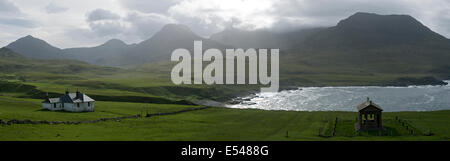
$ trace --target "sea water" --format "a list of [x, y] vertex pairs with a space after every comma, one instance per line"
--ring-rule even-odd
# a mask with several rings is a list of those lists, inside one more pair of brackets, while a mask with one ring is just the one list
[[[259, 93], [242, 99], [241, 104], [227, 105], [227, 107], [234, 108], [248, 108], [270, 110], [308, 111], [357, 111], [356, 107], [360, 104], [366, 101], [367, 97], [375, 103], [379, 105], [386, 111], [425, 111], [446, 110], [450, 110], [450, 85], [442, 86], [437, 86], [426, 85], [422, 86], [394, 87], [364, 86], [332, 87], [300, 87], [294, 90], [287, 90], [275, 93]], [[450, 83], [450, 81], [445, 82]]]

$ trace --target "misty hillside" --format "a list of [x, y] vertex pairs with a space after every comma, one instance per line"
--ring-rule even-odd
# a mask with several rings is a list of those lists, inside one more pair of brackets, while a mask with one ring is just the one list
[[151, 38], [136, 45], [131, 51], [126, 59], [127, 63], [125, 64], [139, 64], [151, 62], [164, 61], [170, 61], [171, 54], [175, 49], [182, 48], [190, 50], [192, 54], [193, 52], [194, 41], [198, 41], [201, 40], [203, 45], [203, 49], [213, 48], [222, 49], [228, 48], [227, 46], [208, 39], [203, 38], [192, 32], [187, 26], [178, 24], [169, 24], [165, 26]]
[[441, 71], [440, 73], [444, 73], [449, 70], [450, 50], [450, 41], [444, 37], [432, 31], [415, 19], [410, 16], [404, 15], [381, 15], [366, 13], [357, 13], [341, 21], [336, 26], [324, 29], [311, 35], [306, 39], [304, 44], [300, 44], [296, 51], [299, 53], [298, 60], [302, 59], [311, 65], [332, 67], [343, 66], [365, 69], [378, 72], [419, 73], [423, 73]]
[[276, 48], [285, 49], [296, 48], [298, 44], [303, 44], [307, 37], [323, 29], [324, 28], [315, 28], [292, 30], [294, 31], [277, 32], [266, 30], [262, 30], [248, 31], [232, 28], [228, 28], [223, 31], [212, 35], [211, 34], [210, 39], [214, 40], [223, 44], [226, 44], [238, 48], [245, 48], [243, 49], [252, 48]]
[[75, 59], [98, 65], [111, 66], [131, 66], [148, 63], [162, 61], [170, 61], [170, 57], [173, 50], [180, 48], [184, 48], [193, 52], [194, 39], [203, 41], [203, 48], [205, 49], [212, 48], [225, 49], [226, 46], [211, 40], [203, 38], [194, 33], [186, 26], [178, 24], [168, 24], [162, 28], [159, 32], [155, 33], [151, 38], [140, 43], [132, 45], [128, 45], [121, 41], [116, 39], [111, 40], [99, 46], [90, 48], [74, 48], [64, 49], [63, 51], [66, 57], [70, 59]]
[[436, 42], [440, 42], [449, 43], [448, 39], [434, 32], [412, 17], [407, 15], [382, 15], [359, 12], [345, 19], [340, 21], [336, 26], [325, 29], [310, 36], [302, 47], [323, 49], [324, 48], [332, 49], [343, 48], [358, 48], [363, 49], [389, 46], [408, 45], [424, 45]]
[[63, 74], [69, 74], [76, 75], [82, 73], [90, 73], [103, 74], [115, 72], [120, 70], [116, 68], [97, 66], [88, 64], [84, 62], [71, 60], [48, 60], [28, 58], [22, 56], [22, 55], [4, 47], [0, 49], [0, 73], [6, 73], [29, 72], [37, 73], [42, 72], [42, 73]]
[[134, 45], [126, 45], [123, 41], [116, 39], [112, 39], [101, 45], [95, 47], [81, 48], [69, 48], [63, 50], [65, 57], [69, 59], [74, 59], [86, 62], [92, 64], [108, 66], [117, 66], [121, 64], [118, 62], [123, 56], [127, 54]]
[[210, 38], [211, 39], [221, 43], [226, 44], [238, 48], [277, 48], [284, 43], [283, 40], [279, 34], [270, 31], [264, 30], [248, 31], [232, 28], [226, 28], [224, 31], [211, 35]]
[[170, 61], [171, 54], [175, 49], [184, 48], [193, 51], [194, 40], [203, 40], [203, 49], [214, 48], [222, 49], [229, 48], [280, 48], [282, 54], [282, 65], [281, 70], [288, 74], [308, 73], [308, 71], [299, 71], [306, 69], [317, 69], [334, 70], [338, 68], [353, 69], [359, 69], [365, 72], [400, 73], [436, 73], [440, 75], [447, 75], [450, 70], [448, 60], [450, 60], [450, 41], [444, 37], [434, 32], [412, 17], [407, 15], [382, 15], [360, 12], [338, 22], [336, 26], [325, 28], [318, 28], [302, 29], [283, 32], [274, 32], [265, 30], [247, 31], [229, 28], [219, 33], [211, 35], [210, 39], [203, 38], [194, 33], [186, 26], [179, 24], [168, 24], [150, 38], [137, 44], [128, 45], [121, 41], [114, 39], [96, 47], [82, 48], [59, 49], [50, 45], [42, 40], [28, 36], [20, 39], [6, 46], [14, 51], [26, 57], [40, 59], [58, 59], [62, 58], [80, 60], [91, 64], [107, 66], [122, 66], [131, 67], [149, 63]]

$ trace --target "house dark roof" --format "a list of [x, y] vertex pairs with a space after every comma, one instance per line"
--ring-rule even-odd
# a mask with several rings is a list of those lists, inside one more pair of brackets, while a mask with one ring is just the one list
[[371, 106], [376, 108], [382, 111], [384, 110], [378, 105], [374, 103], [373, 102], [368, 100], [368, 101], [365, 102], [361, 104], [357, 107], [358, 111], [362, 111], [361, 110]]
[[50, 98], [48, 99], [47, 99], [41, 103], [56, 103], [60, 102], [60, 98]]
[[[62, 96], [58, 98], [51, 98], [47, 99], [41, 103], [79, 103], [88, 102], [92, 102], [96, 101], [94, 100], [88, 96], [83, 93], [68, 93], [68, 94]], [[78, 96], [76, 95], [78, 94]]]
[[88, 96], [82, 93], [79, 93], [79, 95], [77, 98], [77, 93], [70, 93], [61, 97], [60, 98], [62, 102], [67, 103], [74, 103], [91, 102], [95, 100], [92, 99]]

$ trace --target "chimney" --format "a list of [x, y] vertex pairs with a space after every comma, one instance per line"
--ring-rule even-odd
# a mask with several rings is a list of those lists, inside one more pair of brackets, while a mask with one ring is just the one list
[[69, 94], [69, 90], [67, 89], [66, 88], [65, 94], [68, 95]]
[[82, 97], [80, 91], [79, 93], [78, 87], [76, 93], [76, 98], [81, 98]]
[[45, 95], [45, 100], [50, 101], [50, 99], [48, 97], [48, 92], [46, 92]]

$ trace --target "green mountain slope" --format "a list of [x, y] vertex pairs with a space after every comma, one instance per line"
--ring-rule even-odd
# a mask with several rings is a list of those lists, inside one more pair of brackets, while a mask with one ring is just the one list
[[57, 60], [59, 59], [51, 60], [35, 59], [23, 57], [22, 55], [15, 52], [10, 49], [6, 48], [0, 48], [0, 73], [38, 73], [57, 74], [76, 75], [84, 73], [94, 73], [99, 74], [110, 73], [120, 70], [116, 68], [105, 67], [90, 65], [86, 63], [81, 61], [71, 60]]
[[30, 35], [27, 36], [19, 39], [13, 42], [6, 46], [6, 48], [8, 48], [27, 57], [37, 59], [63, 59], [64, 57], [62, 50], [53, 46], [42, 40], [34, 37]]

